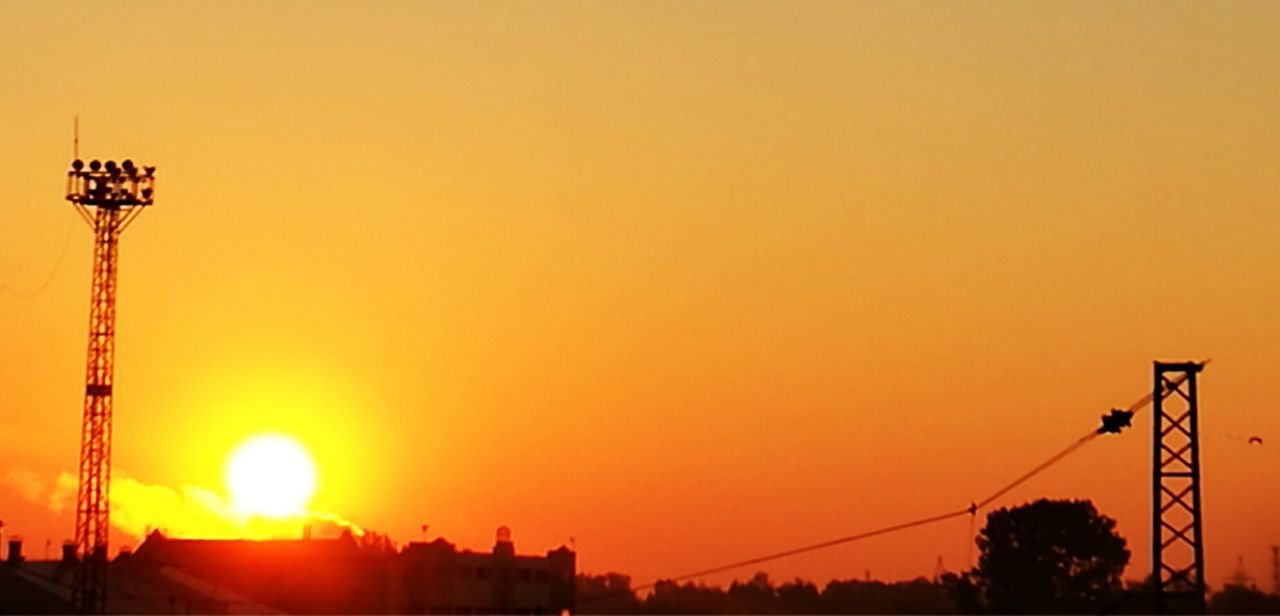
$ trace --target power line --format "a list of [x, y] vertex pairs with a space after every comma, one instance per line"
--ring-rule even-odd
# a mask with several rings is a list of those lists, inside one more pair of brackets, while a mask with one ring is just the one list
[[[822, 549], [911, 528], [934, 523], [970, 514], [972, 509], [967, 507], [955, 511], [848, 536], [754, 558], [661, 580], [668, 582], [676, 582], [722, 572], [803, 553]], [[638, 586], [632, 590], [640, 590], [655, 586], [659, 581]]]
[[992, 502], [1057, 463], [1097, 437], [1100, 433], [1093, 431], [1080, 438], [1063, 450], [1056, 454], [982, 500], [975, 503], [973, 507], [975, 511], [985, 507]]
[[[979, 501], [975, 501], [965, 508], [869, 531], [752, 558], [659, 580], [622, 591], [611, 592], [578, 600], [579, 604], [588, 603], [623, 594], [655, 587], [661, 582], [677, 582], [780, 559], [787, 557], [939, 522], [967, 515], [974, 517], [979, 510], [1061, 461], [1093, 440], [1103, 432], [1099, 430], [1093, 430], [1078, 439], [1064, 449]], [[1136, 400], [1124, 410], [1134, 415], [1153, 401], [1156, 395], [1154, 391]], [[1174, 392], [1186, 377], [1182, 376], [1169, 382], [1159, 393], [1161, 399]], [[1200, 363], [1202, 367], [1212, 361], [1208, 359]]]
[[69, 217], [67, 228], [62, 243], [49, 274], [39, 286], [33, 291], [24, 294], [14, 290], [11, 284], [5, 283], [0, 283], [0, 292], [4, 292], [23, 300], [33, 299], [42, 293], [52, 284], [60, 270], [67, 252], [75, 220], [75, 216]]

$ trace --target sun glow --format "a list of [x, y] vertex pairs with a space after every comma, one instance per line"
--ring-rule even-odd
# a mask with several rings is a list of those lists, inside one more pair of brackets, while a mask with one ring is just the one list
[[231, 495], [233, 509], [243, 514], [280, 518], [306, 515], [310, 500], [316, 488], [317, 476], [314, 462], [308, 452], [297, 440], [284, 435], [266, 434], [252, 437], [241, 444], [227, 461], [226, 482]]

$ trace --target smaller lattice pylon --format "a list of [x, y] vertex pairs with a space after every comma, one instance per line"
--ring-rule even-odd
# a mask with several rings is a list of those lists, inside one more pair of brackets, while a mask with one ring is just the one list
[[1202, 613], [1206, 611], [1203, 531], [1200, 480], [1197, 377], [1205, 364], [1193, 362], [1166, 363], [1157, 361], [1154, 365], [1153, 523], [1152, 564], [1158, 611], [1168, 614]]

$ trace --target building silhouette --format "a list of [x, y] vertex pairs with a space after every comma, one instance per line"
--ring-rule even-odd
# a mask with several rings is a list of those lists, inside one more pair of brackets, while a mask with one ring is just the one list
[[[541, 555], [517, 555], [510, 531], [502, 527], [491, 552], [463, 551], [443, 539], [411, 543], [398, 550], [386, 542], [362, 542], [348, 532], [332, 539], [262, 540], [205, 540], [169, 538], [156, 530], [133, 553], [123, 552], [109, 564], [107, 612], [113, 613], [162, 614], [556, 614], [574, 609], [576, 553], [563, 546]], [[71, 613], [71, 582], [76, 563], [74, 545], [65, 550], [60, 561], [25, 561], [18, 544], [0, 571], [0, 613]]]

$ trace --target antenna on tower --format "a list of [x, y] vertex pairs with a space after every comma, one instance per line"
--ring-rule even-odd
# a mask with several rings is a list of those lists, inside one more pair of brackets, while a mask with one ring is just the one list
[[73, 132], [73, 160], [79, 159], [78, 151], [79, 139], [79, 120], [78, 115], [74, 117]]

